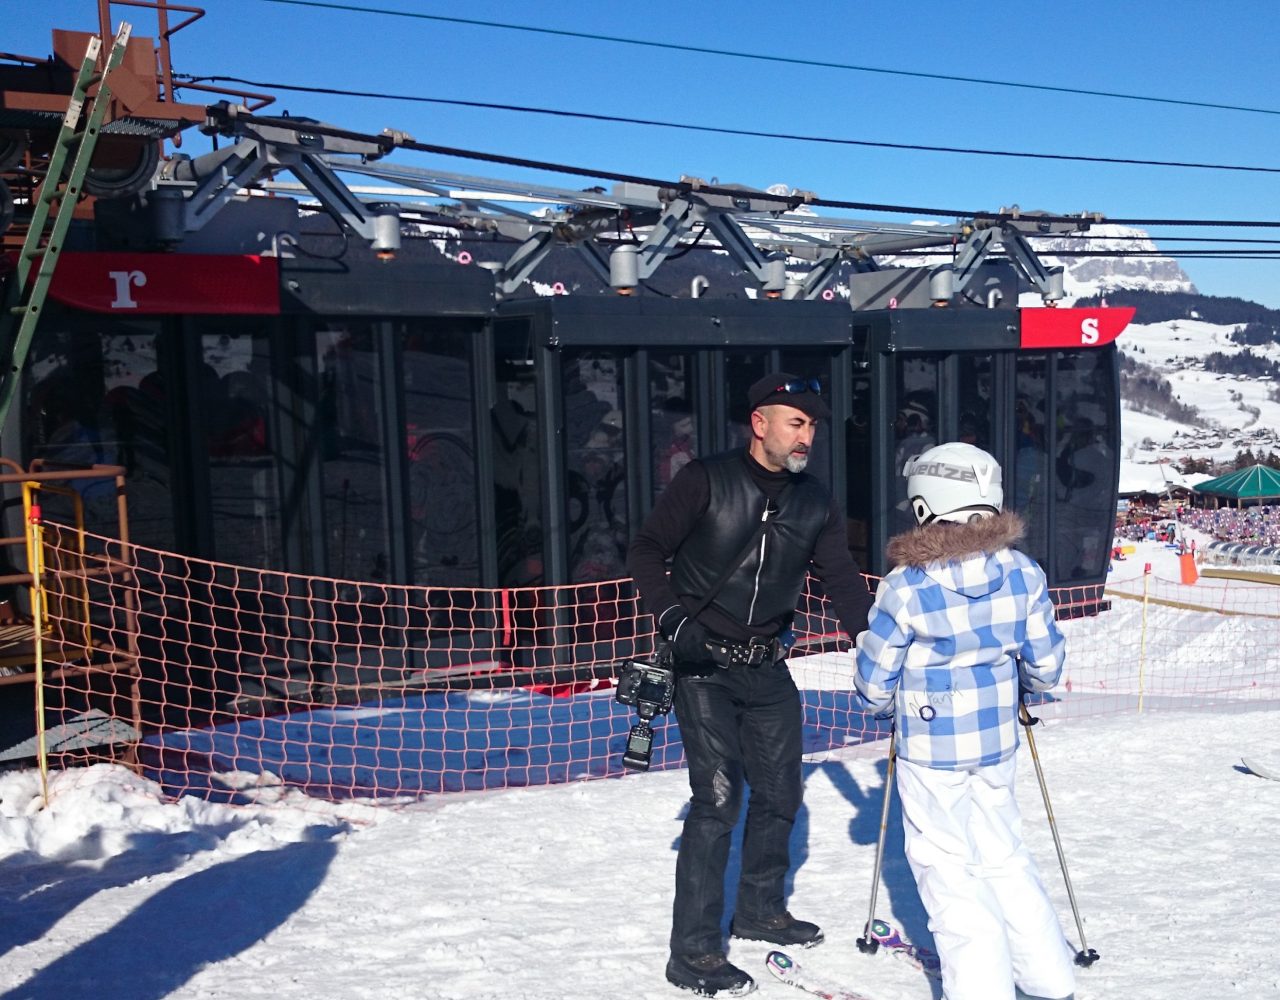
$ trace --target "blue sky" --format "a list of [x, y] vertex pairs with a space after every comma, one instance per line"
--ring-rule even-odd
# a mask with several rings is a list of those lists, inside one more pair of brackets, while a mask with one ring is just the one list
[[[1262, 109], [1225, 110], [694, 53], [408, 17], [251, 0], [206, 0], [207, 15], [173, 39], [175, 71], [198, 75], [510, 104], [728, 128], [883, 142], [1272, 168], [1273, 173], [1051, 161], [818, 144], [395, 101], [277, 92], [280, 100], [262, 113], [288, 111], [359, 131], [399, 128], [425, 142], [658, 178], [690, 175], [759, 187], [782, 182], [831, 199], [985, 212], [1011, 205], [1062, 213], [1099, 212], [1112, 218], [1280, 221], [1280, 97], [1273, 44], [1280, 30], [1280, 6], [1260, 0], [1040, 3], [991, 0], [985, 4], [769, 2], [718, 3], [453, 0], [350, 0], [350, 5], [815, 61]], [[1203, 293], [1242, 296], [1280, 309], [1280, 260], [1184, 260], [1182, 265]], [[2, 48], [33, 56], [49, 52], [51, 27], [92, 30], [98, 6], [89, 0], [42, 0], [39, 14], [5, 26]], [[584, 180], [470, 161], [398, 152], [398, 163], [579, 188]], [[1160, 241], [1169, 237], [1280, 239], [1280, 229], [1224, 230], [1181, 227], [1149, 230], [1166, 251], [1209, 245]], [[155, 34], [152, 12], [117, 5], [139, 34]], [[209, 141], [194, 135], [183, 150], [201, 152]]]

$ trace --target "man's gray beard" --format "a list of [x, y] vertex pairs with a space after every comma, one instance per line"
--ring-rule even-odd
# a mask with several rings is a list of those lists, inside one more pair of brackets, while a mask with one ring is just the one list
[[791, 473], [800, 473], [806, 468], [809, 458], [809, 453], [797, 454], [793, 452], [779, 453], [765, 445], [764, 451], [765, 455], [772, 464], [781, 466]]

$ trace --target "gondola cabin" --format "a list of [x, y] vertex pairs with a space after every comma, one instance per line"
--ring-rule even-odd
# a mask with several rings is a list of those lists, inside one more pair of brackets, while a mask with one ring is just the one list
[[901, 470], [906, 458], [944, 440], [967, 440], [994, 453], [1004, 468], [1006, 502], [1027, 519], [1027, 550], [1042, 562], [1056, 588], [1102, 584], [1111, 546], [1120, 434], [1116, 336], [1127, 311], [1030, 308], [850, 308], [848, 302], [591, 293], [498, 300], [491, 270], [447, 258], [426, 242], [385, 261], [355, 251], [330, 259], [250, 253], [142, 253], [88, 248], [65, 254], [28, 360], [5, 442], [7, 452], [55, 463], [115, 462], [125, 467], [134, 542], [229, 563], [337, 578], [451, 587], [516, 587], [622, 578], [628, 538], [673, 474], [688, 460], [746, 442], [745, 387], [771, 369], [818, 377], [836, 416], [820, 433], [811, 469], [828, 482], [847, 509], [850, 548], [868, 573], [885, 572], [885, 540], [910, 524]]

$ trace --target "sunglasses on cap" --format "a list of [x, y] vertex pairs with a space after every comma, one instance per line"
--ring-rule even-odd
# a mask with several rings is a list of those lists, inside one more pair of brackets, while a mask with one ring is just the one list
[[798, 379], [787, 381], [775, 387], [772, 391], [777, 392], [784, 392], [790, 394], [801, 394], [807, 392], [821, 395], [821, 386], [816, 378]]

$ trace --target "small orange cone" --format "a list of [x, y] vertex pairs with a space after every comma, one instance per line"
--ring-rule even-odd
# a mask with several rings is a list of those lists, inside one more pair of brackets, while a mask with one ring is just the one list
[[1198, 571], [1195, 562], [1195, 558], [1193, 554], [1189, 553], [1185, 553], [1179, 556], [1181, 575], [1181, 583], [1186, 585], [1195, 584], [1198, 579]]

